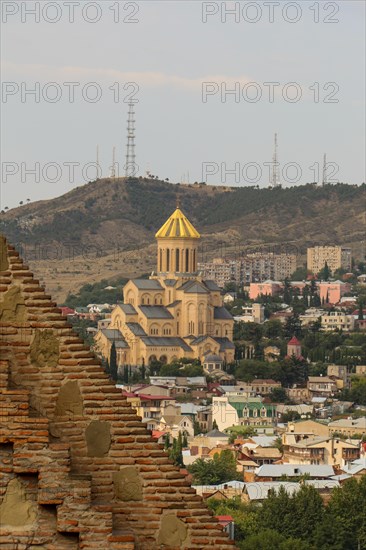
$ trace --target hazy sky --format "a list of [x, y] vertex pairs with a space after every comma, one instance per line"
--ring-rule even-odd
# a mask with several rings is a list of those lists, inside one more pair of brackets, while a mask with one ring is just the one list
[[[190, 182], [205, 180], [210, 184], [247, 185], [269, 185], [269, 167], [263, 164], [272, 160], [274, 131], [278, 133], [280, 169], [282, 184], [313, 182], [327, 152], [329, 178], [358, 184], [364, 181], [365, 151], [364, 101], [365, 91], [365, 5], [364, 1], [318, 2], [246, 2], [152, 1], [139, 2], [46, 2], [2, 2], [2, 147], [2, 180], [1, 207], [12, 207], [23, 201], [58, 196], [89, 179], [95, 179], [95, 168], [85, 166], [96, 161], [96, 148], [99, 143], [102, 174], [108, 176], [114, 144], [122, 176], [126, 143], [127, 99], [131, 96], [136, 101], [136, 158], [141, 176], [149, 169], [155, 175], [175, 181], [190, 178]], [[26, 92], [36, 90], [35, 96]]]

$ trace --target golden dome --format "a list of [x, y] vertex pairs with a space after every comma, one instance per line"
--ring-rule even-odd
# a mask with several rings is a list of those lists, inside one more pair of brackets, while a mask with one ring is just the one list
[[178, 206], [175, 211], [163, 225], [155, 235], [156, 238], [180, 238], [199, 239], [200, 235], [191, 223], [183, 213]]

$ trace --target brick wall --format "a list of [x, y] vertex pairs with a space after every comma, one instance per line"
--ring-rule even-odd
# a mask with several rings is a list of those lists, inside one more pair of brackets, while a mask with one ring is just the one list
[[210, 548], [223, 549], [233, 545], [184, 476], [169, 460], [161, 445], [156, 443], [119, 390], [109, 381], [98, 360], [74, 333], [56, 305], [40, 286], [13, 247], [0, 238], [0, 528], [0, 545], [8, 550], [27, 548], [58, 549], [187, 549]]

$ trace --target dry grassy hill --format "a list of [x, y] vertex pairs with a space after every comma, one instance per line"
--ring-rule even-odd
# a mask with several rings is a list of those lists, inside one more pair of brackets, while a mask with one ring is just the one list
[[275, 250], [286, 249], [298, 253], [302, 262], [306, 247], [315, 243], [352, 245], [356, 258], [360, 256], [365, 233], [365, 187], [342, 184], [318, 188], [311, 184], [290, 188], [273, 190], [250, 187], [237, 188], [208, 186], [203, 184], [179, 185], [144, 178], [127, 180], [121, 178], [99, 180], [80, 187], [56, 199], [34, 202], [0, 214], [0, 231], [21, 250], [35, 272], [42, 274], [47, 287], [58, 300], [63, 300], [69, 291], [75, 291], [84, 284], [123, 275], [128, 277], [151, 271], [155, 266], [154, 233], [174, 209], [178, 197], [182, 208], [204, 237], [200, 253], [200, 260], [223, 254], [235, 255], [261, 246]]

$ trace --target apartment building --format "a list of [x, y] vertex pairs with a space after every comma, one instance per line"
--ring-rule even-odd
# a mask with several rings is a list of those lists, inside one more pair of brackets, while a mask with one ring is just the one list
[[338, 389], [335, 380], [325, 376], [309, 376], [307, 386], [310, 396], [310, 398], [317, 397], [332, 397], [337, 390]]
[[336, 270], [342, 268], [349, 272], [351, 268], [351, 248], [336, 246], [316, 246], [307, 249], [307, 268], [313, 273], [317, 273], [327, 264], [332, 273]]
[[343, 440], [338, 438], [321, 437], [312, 437], [284, 446], [283, 460], [290, 464], [332, 465], [342, 468], [348, 463], [360, 457], [360, 450], [358, 445]]
[[198, 270], [206, 278], [215, 281], [217, 285], [223, 288], [228, 282], [234, 282], [239, 285], [247, 284], [251, 282], [260, 282], [269, 279], [278, 280], [282, 281], [286, 278], [291, 276], [296, 269], [296, 255], [292, 254], [276, 254], [271, 252], [265, 253], [257, 252], [255, 253], [247, 254], [238, 259], [232, 259], [216, 258], [212, 262], [198, 263]]
[[340, 311], [331, 311], [321, 316], [321, 326], [322, 330], [327, 331], [336, 331], [334, 330], [343, 331], [350, 331], [354, 330], [355, 322], [353, 315], [348, 315]]

